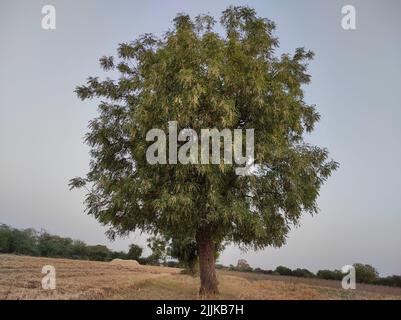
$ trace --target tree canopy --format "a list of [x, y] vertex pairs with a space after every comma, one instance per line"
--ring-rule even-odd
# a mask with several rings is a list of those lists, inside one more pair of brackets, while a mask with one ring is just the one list
[[[275, 23], [259, 16], [250, 7], [230, 7], [222, 13], [220, 22], [226, 32], [220, 34], [213, 29], [216, 22], [212, 16], [201, 15], [192, 20], [187, 14], [178, 14], [174, 20], [173, 28], [158, 38], [148, 33], [133, 41], [119, 44], [116, 56], [105, 56], [100, 59], [100, 67], [118, 77], [101, 80], [97, 77], [88, 77], [87, 84], [75, 88], [79, 98], [99, 101], [99, 115], [90, 122], [85, 141], [91, 148], [90, 169], [86, 177], [71, 179], [71, 187], [87, 187], [86, 206], [88, 213], [110, 228], [108, 233], [111, 238], [139, 229], [154, 234], [175, 234], [183, 238], [195, 238], [199, 246], [201, 242], [218, 244], [225, 240], [247, 247], [282, 246], [292, 225], [297, 225], [303, 212], [317, 213], [316, 201], [321, 186], [339, 164], [329, 159], [327, 150], [305, 143], [305, 134], [312, 132], [315, 124], [320, 118], [315, 106], [304, 102], [303, 86], [309, 83], [311, 78], [307, 71], [308, 61], [313, 58], [313, 53], [303, 48], [296, 49], [294, 54], [275, 55], [279, 42], [274, 35]], [[176, 121], [178, 129], [191, 128], [198, 132], [203, 128], [254, 129], [255, 136], [254, 168], [249, 176], [236, 175], [236, 164], [148, 164], [145, 154], [149, 143], [146, 139], [147, 132], [155, 127], [167, 131], [168, 121]]]

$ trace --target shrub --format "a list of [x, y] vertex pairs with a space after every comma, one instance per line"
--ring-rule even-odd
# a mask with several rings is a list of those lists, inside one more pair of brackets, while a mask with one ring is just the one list
[[[118, 259], [127, 260], [132, 259], [128, 257], [128, 254], [123, 251], [113, 251], [112, 253], [111, 251], [110, 257], [113, 261], [113, 259]], [[136, 260], [135, 258], [134, 260]]]
[[136, 260], [137, 260], [141, 257], [143, 250], [143, 248], [135, 244], [131, 244], [129, 247], [129, 250], [127, 255], [126, 256], [127, 259]]
[[275, 272], [279, 274], [279, 275], [290, 276], [292, 275], [292, 271], [291, 269], [284, 266], [278, 266], [275, 271]]
[[0, 253], [9, 253], [10, 251], [10, 242], [12, 233], [12, 229], [9, 226], [2, 224], [0, 226]]
[[311, 278], [316, 276], [313, 273], [306, 269], [302, 269], [298, 268], [292, 271], [292, 276], [298, 277]]
[[390, 276], [383, 278], [379, 278], [375, 280], [374, 280], [373, 284], [380, 285], [395, 287], [401, 287], [401, 276], [393, 275], [394, 276]]
[[90, 260], [99, 261], [105, 261], [110, 260], [111, 256], [111, 252], [106, 246], [102, 245], [95, 245], [93, 246], [88, 246], [87, 248], [88, 252], [88, 256]]
[[250, 270], [250, 266], [246, 260], [244, 259], [239, 259], [237, 263], [236, 269], [243, 271], [248, 271]]
[[372, 283], [376, 280], [378, 279], [378, 273], [376, 269], [370, 265], [366, 264], [357, 263], [353, 265], [355, 269], [356, 281], [362, 283]]
[[274, 274], [273, 270], [262, 270], [263, 275], [264, 274], [273, 275]]
[[340, 270], [333, 270], [335, 271], [329, 270], [319, 270], [316, 275], [317, 275], [318, 278], [329, 280], [342, 280], [343, 276], [344, 276]]
[[37, 233], [35, 230], [31, 229], [20, 230], [16, 229], [12, 229], [11, 234], [9, 241], [9, 252], [19, 254], [36, 256], [40, 254], [37, 246]]
[[[9, 253], [35, 256], [58, 257], [74, 259], [87, 260], [108, 261], [112, 259], [131, 259], [140, 260], [135, 258], [141, 255], [142, 248], [134, 244], [130, 246], [130, 250], [128, 254], [122, 251], [111, 251], [105, 246], [99, 245], [91, 246], [87, 246], [85, 242], [50, 234], [44, 231], [38, 232], [32, 229], [19, 230], [0, 223], [0, 253]], [[142, 264], [148, 263], [148, 259], [142, 259]]]
[[234, 265], [230, 264], [228, 269], [230, 270], [228, 271], [236, 271], [236, 267]]
[[41, 256], [50, 257], [63, 257], [68, 258], [73, 255], [77, 255], [76, 253], [72, 253], [73, 245], [73, 240], [69, 238], [65, 238], [48, 234], [48, 233], [44, 232], [39, 236], [38, 241], [38, 249]]

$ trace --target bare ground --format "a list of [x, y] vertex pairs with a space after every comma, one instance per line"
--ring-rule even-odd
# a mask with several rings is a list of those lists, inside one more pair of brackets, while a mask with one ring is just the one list
[[[173, 268], [147, 266], [133, 267], [118, 266], [105, 262], [99, 262], [6, 255], [0, 255], [0, 299], [168, 299], [198, 299], [197, 291], [199, 286], [199, 279], [181, 274], [181, 269]], [[263, 275], [261, 274], [219, 271], [218, 275], [219, 279], [220, 296], [210, 298], [227, 299], [401, 299], [401, 288], [394, 288], [379, 286], [357, 285], [357, 290], [350, 291], [341, 289], [339, 282], [323, 280]], [[43, 265], [53, 265], [56, 269], [56, 290], [43, 290], [41, 286], [41, 280], [44, 275], [41, 272]]]

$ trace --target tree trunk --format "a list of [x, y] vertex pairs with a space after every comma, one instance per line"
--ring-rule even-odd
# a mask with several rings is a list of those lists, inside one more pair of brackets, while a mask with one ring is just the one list
[[196, 256], [188, 261], [188, 269], [189, 273], [193, 276], [197, 276], [199, 273], [199, 261], [198, 256]]
[[218, 294], [218, 284], [215, 267], [215, 246], [212, 237], [211, 233], [210, 228], [201, 228], [196, 235], [196, 239], [198, 248], [200, 275], [201, 284], [199, 292], [200, 295], [209, 295]]

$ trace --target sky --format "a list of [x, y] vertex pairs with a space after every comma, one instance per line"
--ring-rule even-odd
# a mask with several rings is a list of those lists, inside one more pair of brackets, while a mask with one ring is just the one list
[[[256, 9], [258, 15], [275, 21], [277, 25], [276, 35], [280, 40], [280, 48], [277, 53], [292, 52], [300, 46], [314, 51], [316, 55], [309, 68], [313, 83], [305, 88], [305, 102], [316, 105], [322, 119], [307, 140], [327, 148], [332, 156], [341, 166], [322, 188], [318, 202], [320, 213], [314, 216], [304, 215], [300, 226], [290, 231], [286, 245], [278, 249], [243, 252], [229, 245], [218, 260], [225, 265], [236, 264], [238, 259], [246, 259], [251, 266], [272, 269], [279, 265], [306, 268], [315, 272], [320, 269], [339, 269], [345, 265], [359, 262], [371, 264], [383, 275], [401, 274], [401, 104], [401, 0], [339, 0], [201, 1], [158, 1], [88, 0], [78, 1], [0, 0], [0, 222], [19, 228], [45, 229], [51, 233], [83, 240], [89, 244], [104, 244], [115, 250], [126, 250], [132, 241], [146, 247], [146, 235], [134, 232], [127, 238], [110, 242], [104, 234], [106, 230], [92, 217], [84, 213], [84, 191], [68, 191], [68, 180], [76, 176], [84, 176], [88, 170], [89, 148], [82, 143], [88, 122], [97, 115], [95, 102], [81, 102], [74, 93], [75, 86], [83, 84], [88, 76], [102, 75], [97, 61], [101, 56], [114, 54], [119, 43], [133, 40], [143, 33], [161, 34], [169, 29], [176, 14], [182, 12], [195, 16], [204, 12], [219, 18], [221, 12], [230, 5], [248, 5]], [[56, 30], [45, 30], [41, 28], [42, 6], [52, 4], [56, 10]], [[356, 10], [356, 30], [344, 30], [341, 25], [343, 5], [353, 5]]]

